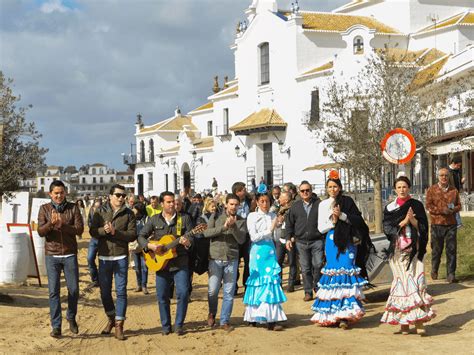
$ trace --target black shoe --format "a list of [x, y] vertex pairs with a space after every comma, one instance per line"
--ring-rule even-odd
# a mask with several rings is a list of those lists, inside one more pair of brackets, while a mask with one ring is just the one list
[[287, 287], [287, 292], [291, 293], [295, 291], [294, 286], [294, 285], [289, 284]]
[[51, 337], [56, 338], [60, 338], [61, 336], [61, 329], [59, 328], [53, 328], [50, 334]]
[[457, 283], [459, 282], [455, 277], [455, 276], [451, 274], [452, 275], [448, 275], [447, 280], [447, 282], [451, 284], [453, 283]]
[[79, 333], [79, 329], [77, 323], [75, 319], [71, 319], [73, 320], [68, 320], [69, 326], [70, 331], [74, 334], [78, 334]]
[[171, 333], [171, 329], [165, 329], [163, 330], [162, 331], [162, 335], [165, 336], [169, 335]]
[[183, 336], [185, 334], [185, 330], [184, 332], [183, 328], [176, 328], [175, 331], [176, 335], [179, 336]]

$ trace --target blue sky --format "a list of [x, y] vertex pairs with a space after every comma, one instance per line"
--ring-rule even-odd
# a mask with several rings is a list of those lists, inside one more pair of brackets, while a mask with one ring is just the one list
[[[35, 122], [43, 137], [41, 144], [48, 148], [47, 163], [66, 166], [100, 162], [119, 169], [125, 169], [121, 162], [121, 152], [128, 152], [134, 139], [134, 122], [138, 112], [142, 113], [145, 124], [151, 124], [171, 116], [178, 105], [184, 113], [202, 104], [211, 93], [214, 75], [234, 77], [233, 56], [229, 46], [233, 41], [236, 22], [245, 19], [244, 10], [251, 4], [250, 0], [0, 0], [0, 68], [6, 76], [15, 79], [14, 91], [22, 97], [20, 106], [34, 105], [27, 113], [27, 119]], [[349, 1], [343, 0], [300, 0], [301, 10], [331, 10]], [[288, 8], [291, 0], [278, 0], [279, 8]]]

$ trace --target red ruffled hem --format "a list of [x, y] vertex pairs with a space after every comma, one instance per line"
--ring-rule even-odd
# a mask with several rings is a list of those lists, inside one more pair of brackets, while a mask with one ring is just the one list
[[395, 307], [385, 307], [385, 311], [397, 312], [402, 313], [408, 313], [414, 309], [419, 308], [426, 306], [430, 306], [433, 305], [433, 300], [432, 298], [427, 302], [429, 303], [421, 302], [420, 302], [412, 306], [408, 307], [404, 309], [400, 309]]
[[[427, 322], [436, 317], [436, 315], [433, 311], [433, 313], [430, 317], [430, 315], [425, 315], [427, 316], [414, 320], [409, 320], [406, 322], [410, 325], [413, 325], [420, 322], [424, 323]], [[389, 322], [387, 322], [381, 321], [381, 323], [393, 325], [400, 325], [400, 322], [393, 320]], [[404, 325], [403, 323], [402, 325]]]

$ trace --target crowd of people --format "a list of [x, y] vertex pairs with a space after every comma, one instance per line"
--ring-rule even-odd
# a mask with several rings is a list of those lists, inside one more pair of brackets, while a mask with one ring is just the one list
[[[77, 334], [79, 330], [76, 319], [79, 290], [76, 236], [82, 237], [84, 225], [88, 225], [91, 236], [87, 259], [92, 287], [99, 287], [103, 307], [108, 320], [102, 334], [114, 332], [117, 339], [125, 340], [124, 327], [127, 310], [127, 291], [129, 260], [133, 259], [137, 283], [136, 291], [149, 295], [147, 284], [149, 274], [144, 256], [157, 257], [168, 251], [168, 247], [159, 241], [171, 234], [176, 241], [173, 258], [155, 273], [157, 297], [163, 336], [172, 333], [183, 335], [187, 310], [191, 297], [194, 273], [208, 273], [208, 327], [215, 327], [218, 315], [218, 295], [221, 288], [223, 295], [219, 319], [219, 328], [230, 333], [235, 327], [230, 323], [235, 295], [239, 292], [239, 278], [243, 289], [244, 321], [254, 327], [263, 324], [269, 331], [282, 331], [287, 317], [282, 304], [287, 301], [286, 293], [294, 292], [301, 275], [305, 302], [313, 302], [307, 309], [314, 311], [311, 321], [322, 326], [332, 326], [347, 330], [365, 315], [363, 288], [369, 284], [366, 262], [374, 248], [369, 235], [369, 229], [353, 199], [344, 193], [338, 171], [332, 170], [326, 182], [327, 195], [322, 199], [314, 193], [309, 181], [303, 181], [297, 186], [291, 183], [267, 188], [263, 180], [253, 192], [248, 192], [244, 182], [234, 182], [230, 192], [222, 195], [217, 192], [217, 182], [214, 178], [210, 193], [190, 196], [187, 190], [179, 194], [167, 191], [148, 199], [128, 193], [122, 185], [112, 185], [107, 200], [94, 200], [87, 217], [83, 202], [67, 203], [65, 185], [59, 179], [50, 184], [51, 203], [41, 206], [38, 219], [38, 234], [46, 239], [46, 251], [52, 336], [61, 337], [60, 274], [64, 271], [68, 292], [68, 306], [66, 316], [71, 332]], [[449, 167], [438, 170], [438, 182], [427, 190], [426, 205], [410, 196], [411, 181], [404, 174], [395, 179], [394, 190], [397, 198], [384, 208], [383, 229], [390, 242], [387, 256], [393, 275], [393, 282], [381, 322], [400, 326], [400, 334], [409, 334], [409, 325], [415, 325], [417, 335], [426, 335], [424, 324], [433, 318], [432, 298], [427, 292], [423, 261], [428, 241], [428, 219], [425, 208], [431, 217], [432, 277], [436, 281], [444, 242], [447, 256], [447, 282], [456, 282], [456, 231], [460, 224], [457, 216], [461, 208], [458, 188], [451, 183]], [[282, 270], [286, 258], [289, 269], [286, 290], [282, 286]], [[174, 296], [177, 302], [173, 330], [169, 300]], [[112, 294], [112, 282], [115, 282], [115, 302]], [[206, 226], [196, 233], [196, 226]]]

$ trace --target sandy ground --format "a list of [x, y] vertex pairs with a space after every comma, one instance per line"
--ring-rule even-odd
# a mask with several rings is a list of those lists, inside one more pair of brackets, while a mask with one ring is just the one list
[[[241, 294], [236, 298], [231, 322], [237, 328], [230, 333], [208, 327], [206, 323], [207, 313], [207, 275], [197, 276], [194, 281], [194, 289], [186, 320], [186, 335], [179, 337], [173, 335], [162, 337], [154, 286], [154, 276], [149, 276], [150, 296], [134, 292], [136, 281], [134, 271], [130, 268], [128, 288], [129, 301], [125, 326], [126, 341], [120, 342], [112, 336], [100, 336], [100, 331], [107, 322], [100, 300], [99, 289], [88, 291], [86, 287], [90, 281], [86, 266], [87, 238], [80, 241], [80, 285], [81, 293], [77, 319], [80, 329], [79, 335], [73, 335], [63, 320], [63, 337], [58, 340], [50, 337], [48, 297], [47, 287], [38, 287], [35, 279], [28, 279], [28, 286], [14, 287], [0, 286], [0, 292], [13, 298], [13, 303], [0, 303], [0, 353], [76, 353], [85, 354], [108, 353], [184, 353], [188, 354], [203, 353], [217, 354], [244, 353], [276, 354], [281, 353], [375, 353], [474, 353], [474, 279], [457, 284], [449, 285], [442, 281], [430, 282], [429, 291], [434, 297], [437, 317], [427, 325], [428, 337], [422, 338], [415, 334], [405, 336], [393, 334], [398, 327], [378, 324], [388, 295], [388, 285], [367, 291], [366, 316], [351, 329], [346, 331], [335, 328], [322, 328], [312, 324], [309, 320], [312, 314], [309, 303], [303, 302], [303, 291], [299, 288], [296, 292], [288, 294], [288, 302], [283, 305], [288, 318], [283, 332], [270, 332], [261, 327], [251, 328], [244, 323], [242, 317], [244, 309]], [[64, 317], [67, 293], [63, 281], [62, 296]], [[174, 315], [175, 304], [173, 300], [171, 309]]]

